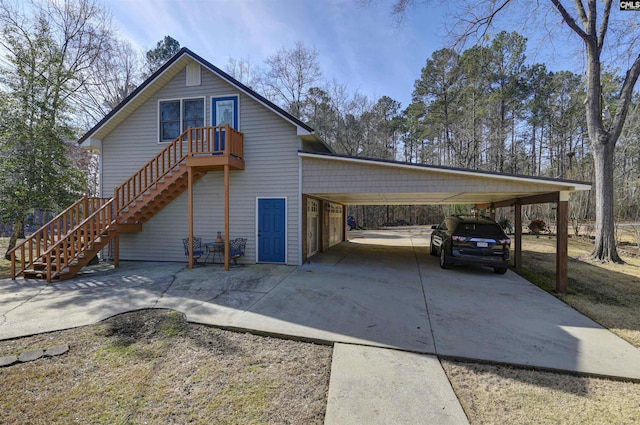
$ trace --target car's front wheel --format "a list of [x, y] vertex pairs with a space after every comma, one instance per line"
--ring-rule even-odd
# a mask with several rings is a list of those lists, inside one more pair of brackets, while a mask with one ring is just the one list
[[352, 230], [352, 226], [351, 225], [347, 225], [347, 230], [350, 231]]
[[443, 269], [448, 269], [450, 268], [450, 264], [447, 253], [446, 252], [446, 247], [443, 245], [441, 245], [440, 258], [440, 267]]
[[494, 267], [494, 273], [499, 274], [505, 274], [507, 272], [508, 268], [506, 267]]

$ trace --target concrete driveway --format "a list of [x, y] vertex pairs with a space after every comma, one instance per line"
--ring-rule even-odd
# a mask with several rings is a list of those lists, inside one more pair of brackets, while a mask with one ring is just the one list
[[510, 271], [498, 276], [489, 268], [467, 267], [440, 270], [437, 259], [428, 255], [429, 230], [422, 227], [392, 230], [350, 232], [351, 240], [318, 255], [303, 266], [252, 265], [237, 267], [226, 273], [219, 265], [188, 269], [182, 263], [157, 263], [121, 262], [121, 267], [99, 266], [71, 280], [53, 284], [22, 280], [0, 280], [0, 340], [90, 324], [120, 313], [147, 308], [166, 308], [181, 311], [192, 322], [334, 344], [334, 350], [325, 424], [469, 424], [466, 417], [436, 356], [486, 361], [555, 370], [640, 380], [640, 350]]

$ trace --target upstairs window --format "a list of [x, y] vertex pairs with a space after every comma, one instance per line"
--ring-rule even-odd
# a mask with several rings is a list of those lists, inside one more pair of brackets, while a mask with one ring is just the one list
[[160, 142], [170, 142], [176, 139], [181, 134], [180, 111], [180, 100], [176, 101], [160, 102]]
[[181, 133], [190, 127], [204, 127], [205, 117], [205, 107], [204, 98], [196, 98], [194, 99], [184, 99], [164, 101], [160, 101], [159, 106], [159, 136], [160, 142], [171, 142], [181, 135]]
[[204, 119], [205, 115], [204, 108], [204, 99], [187, 99], [183, 101], [183, 131], [190, 127], [204, 127]]

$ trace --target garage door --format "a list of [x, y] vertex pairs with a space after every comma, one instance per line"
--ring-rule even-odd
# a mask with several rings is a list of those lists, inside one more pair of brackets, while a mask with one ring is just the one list
[[343, 241], [344, 224], [343, 207], [339, 204], [329, 203], [329, 247], [333, 246]]
[[319, 201], [314, 199], [307, 199], [307, 246], [308, 252], [307, 256], [309, 257], [317, 253], [319, 249]]

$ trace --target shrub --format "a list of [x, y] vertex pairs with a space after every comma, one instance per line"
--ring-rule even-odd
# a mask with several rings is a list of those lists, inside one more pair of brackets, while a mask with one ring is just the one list
[[513, 226], [509, 218], [505, 217], [503, 217], [497, 222], [506, 233], [512, 233], [513, 231]]
[[532, 233], [537, 235], [547, 230], [547, 226], [545, 222], [544, 221], [539, 219], [536, 219], [531, 221], [528, 227], [531, 232]]

